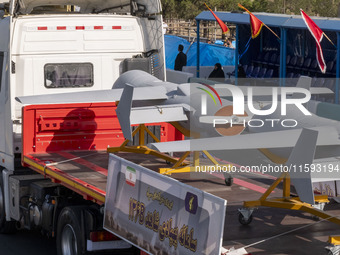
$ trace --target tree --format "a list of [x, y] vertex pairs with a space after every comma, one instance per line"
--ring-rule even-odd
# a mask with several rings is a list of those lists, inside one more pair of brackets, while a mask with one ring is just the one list
[[175, 7], [176, 5], [175, 0], [162, 0], [162, 7], [163, 13], [162, 13], [164, 18], [170, 18], [174, 15], [175, 11]]
[[241, 11], [238, 7], [238, 3], [240, 3], [248, 9], [253, 12], [282, 13], [300, 15], [300, 7], [309, 15], [328, 17], [336, 17], [338, 14], [338, 8], [340, 4], [340, 0], [267, 0], [238, 0], [240, 1], [229, 0], [162, 0], [163, 10], [163, 14], [165, 18], [175, 17], [187, 20], [195, 18], [201, 11], [207, 10], [204, 5], [205, 1], [213, 11], [216, 6], [217, 11]]
[[259, 12], [267, 12], [268, 10], [268, 1], [266, 0], [259, 0], [257, 1], [253, 1], [252, 3], [252, 7], [251, 5], [250, 11]]

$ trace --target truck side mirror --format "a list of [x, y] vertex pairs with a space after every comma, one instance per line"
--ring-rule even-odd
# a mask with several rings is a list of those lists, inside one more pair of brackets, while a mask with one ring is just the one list
[[144, 17], [146, 12], [146, 6], [138, 3], [134, 1], [131, 1], [131, 14], [133, 15], [140, 16]]

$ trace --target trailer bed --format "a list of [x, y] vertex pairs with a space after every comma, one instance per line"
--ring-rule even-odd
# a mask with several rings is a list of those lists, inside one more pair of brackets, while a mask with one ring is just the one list
[[[105, 151], [70, 151], [66, 152], [44, 153], [25, 155], [24, 158], [24, 163], [36, 171], [50, 178], [57, 183], [61, 183], [78, 193], [84, 196], [87, 200], [91, 200], [100, 204], [105, 203], [105, 195], [108, 171], [108, 158], [109, 154]], [[141, 155], [129, 153], [117, 153], [118, 156], [131, 160], [135, 163], [156, 171], [162, 167], [168, 167], [165, 161], [150, 155]]]
[[[80, 104], [40, 105], [34, 105], [23, 107], [23, 146], [22, 161], [23, 165], [32, 169], [44, 175], [56, 183], [60, 183], [65, 186], [80, 194], [86, 199], [102, 205], [105, 201], [105, 194], [108, 171], [108, 154], [105, 150], [109, 147], [120, 146], [124, 141], [124, 137], [120, 128], [116, 113], [116, 103], [82, 103]], [[161, 141], [171, 141], [183, 137], [170, 124], [164, 123], [148, 125], [148, 128], [159, 137]], [[167, 163], [152, 156], [144, 155], [135, 155], [133, 158], [134, 162], [155, 170], [161, 167], [165, 167]], [[145, 143], [154, 141], [149, 137], [145, 137]], [[120, 156], [127, 154], [121, 153]]]

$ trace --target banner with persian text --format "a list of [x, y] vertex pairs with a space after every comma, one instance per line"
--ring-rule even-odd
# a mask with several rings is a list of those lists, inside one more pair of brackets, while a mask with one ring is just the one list
[[104, 220], [104, 228], [109, 231], [145, 251], [151, 254], [176, 254], [180, 255], [199, 254], [212, 255], [221, 254], [222, 239], [226, 208], [226, 200], [220, 198], [180, 182], [172, 178], [160, 174], [114, 155], [110, 153]]

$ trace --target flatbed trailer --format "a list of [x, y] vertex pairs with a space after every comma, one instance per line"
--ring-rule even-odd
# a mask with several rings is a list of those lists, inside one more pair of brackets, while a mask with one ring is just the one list
[[[116, 237], [103, 230], [105, 213], [107, 214], [107, 197], [108, 185], [124, 193], [124, 185], [122, 190], [113, 182], [117, 179], [111, 175], [118, 168], [110, 169], [108, 148], [119, 147], [125, 142], [116, 114], [117, 103], [78, 103], [74, 104], [29, 105], [23, 107], [22, 166], [38, 173], [32, 177], [31, 183], [19, 184], [20, 188], [28, 185], [35, 186], [42, 182], [41, 178], [55, 188], [44, 190], [45, 201], [35, 202], [38, 206], [29, 205], [26, 209], [23, 197], [28, 196], [32, 204], [35, 199], [35, 193], [30, 186], [30, 192], [19, 192], [20, 215], [25, 215], [24, 210], [31, 211], [33, 222], [43, 222], [39, 225], [24, 223], [26, 228], [40, 228], [49, 235], [57, 237], [57, 246], [59, 254], [64, 254], [63, 247], [75, 245], [64, 240], [73, 240], [72, 235], [65, 233], [65, 226], [73, 226], [72, 231], [75, 235], [75, 239], [81, 239], [79, 248], [85, 252], [112, 248], [116, 246], [113, 242], [124, 242]], [[159, 169], [169, 168], [169, 163], [165, 159], [146, 154], [123, 152], [115, 152], [118, 157], [129, 162], [139, 168], [143, 168], [153, 172], [149, 180], [157, 186], [160, 182], [151, 180], [159, 178], [167, 186], [173, 186], [175, 191], [180, 189], [182, 194], [193, 195], [193, 199], [199, 199], [201, 206], [203, 199], [211, 195], [203, 195], [202, 191], [198, 190], [167, 177], [159, 177]], [[168, 189], [160, 190], [163, 195], [171, 197], [175, 207], [169, 212], [179, 228], [183, 226], [172, 216], [177, 214], [179, 219], [189, 218], [194, 230], [198, 231], [198, 224], [192, 223], [194, 217], [207, 223], [210, 229], [216, 224], [223, 230], [223, 224], [218, 220], [214, 222], [206, 219], [208, 213], [217, 219], [215, 209], [198, 209], [204, 213], [201, 217], [199, 213], [194, 216], [187, 212], [183, 212], [180, 203], [187, 203], [186, 199], [174, 196]], [[145, 126], [162, 142], [184, 139], [183, 135], [169, 123], [156, 123]], [[215, 244], [215, 250], [206, 253], [200, 250], [196, 254], [215, 254], [216, 249], [221, 249], [221, 231], [217, 231], [218, 238], [206, 228], [205, 233]], [[221, 204], [218, 212], [219, 218], [224, 222], [225, 200], [217, 198]], [[138, 227], [132, 222], [127, 224], [131, 233], [138, 232]], [[147, 249], [145, 245], [137, 245], [142, 251], [131, 251], [127, 254], [143, 254], [143, 250]], [[144, 136], [144, 144], [154, 142], [153, 136]], [[69, 220], [69, 214], [73, 214], [80, 221], [75, 224]], [[109, 236], [108, 240], [102, 240], [92, 237], [97, 235]], [[135, 245], [134, 238], [121, 237], [118, 232], [118, 236]], [[141, 142], [139, 137], [134, 136], [136, 141], [129, 142], [133, 145]], [[185, 254], [193, 254], [183, 246], [181, 252], [185, 251]], [[148, 191], [154, 188], [147, 180]], [[84, 230], [82, 234], [76, 232], [77, 227]], [[142, 196], [143, 192], [137, 191], [137, 197]], [[12, 193], [9, 197], [15, 199], [16, 194]], [[159, 214], [163, 217], [167, 214], [163, 211]], [[33, 219], [36, 214], [40, 215], [37, 220]], [[128, 247], [129, 243], [125, 243], [122, 247]], [[112, 208], [112, 199], [108, 204]], [[160, 244], [165, 245], [162, 239]], [[204, 242], [198, 242], [199, 246]], [[49, 211], [44, 209], [50, 207]], [[79, 253], [70, 253], [75, 255]]]
[[[69, 151], [54, 153], [36, 154], [26, 155], [23, 160], [26, 166], [51, 179], [54, 183], [58, 183], [82, 195], [84, 199], [103, 205], [105, 202], [107, 178], [108, 174], [108, 162], [109, 154], [104, 150], [102, 151], [87, 152], [85, 151]], [[157, 171], [158, 168], [164, 167], [168, 167], [167, 163], [158, 159], [153, 156], [137, 155], [130, 153], [117, 153], [118, 156], [129, 159], [135, 163], [153, 170]]]
[[[107, 147], [119, 147], [125, 140], [115, 113], [116, 103], [91, 103], [85, 104], [80, 104], [49, 105], [27, 106], [23, 108], [23, 145], [22, 162], [23, 166], [28, 167], [49, 178], [55, 183], [59, 183], [82, 195], [85, 199], [102, 205], [105, 201], [105, 194], [108, 171], [108, 158]], [[164, 123], [160, 124], [152, 124], [148, 126], [151, 129], [159, 136], [161, 141], [172, 141], [177, 138], [181, 138], [181, 134], [177, 130], [169, 124]], [[152, 163], [152, 168], [156, 169], [158, 166]], [[144, 163], [145, 166], [151, 167], [150, 163]], [[159, 166], [164, 165], [159, 161]]]
[[[44, 180], [48, 180], [57, 185], [73, 192], [73, 195], [68, 192], [66, 196], [76, 198], [80, 205], [95, 206], [98, 214], [105, 201], [108, 172], [108, 159], [110, 154], [106, 152], [108, 147], [119, 147], [125, 140], [119, 125], [116, 113], [116, 103], [88, 103], [48, 105], [31, 105], [23, 107], [22, 112], [23, 119], [22, 154], [22, 167], [33, 170], [43, 176]], [[162, 141], [171, 141], [177, 139], [182, 139], [183, 135], [168, 123], [159, 123], [146, 126]], [[158, 168], [168, 166], [165, 161], [149, 155], [132, 155], [132, 153], [117, 153], [122, 157], [128, 157], [136, 163], [156, 171]], [[49, 235], [54, 236], [58, 227], [57, 216], [65, 205], [73, 206], [73, 202], [64, 202], [59, 204], [55, 198], [56, 207], [60, 206], [57, 215], [53, 215], [52, 226]], [[154, 142], [153, 138], [146, 136], [145, 142]], [[92, 226], [92, 231], [96, 228], [102, 229], [102, 224], [98, 223], [96, 227]]]

